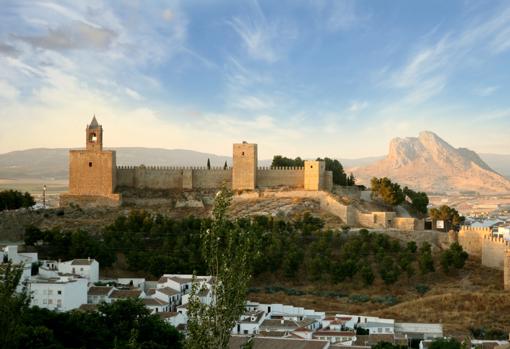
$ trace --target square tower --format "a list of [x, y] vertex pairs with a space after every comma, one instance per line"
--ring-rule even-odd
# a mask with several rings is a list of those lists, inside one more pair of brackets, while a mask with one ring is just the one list
[[318, 161], [306, 160], [304, 163], [304, 190], [311, 190], [315, 191], [322, 190], [324, 186], [325, 162], [323, 161]]
[[89, 204], [108, 205], [116, 205], [120, 204], [120, 195], [115, 193], [117, 176], [116, 169], [116, 155], [115, 151], [107, 150], [103, 150], [103, 129], [94, 116], [92, 122], [86, 127], [86, 149], [78, 150], [70, 150], [69, 155], [69, 192], [60, 196], [62, 206], [66, 206], [71, 203], [75, 203], [88, 206]]
[[232, 184], [232, 190], [254, 190], [256, 187], [256, 178], [258, 157], [257, 152], [257, 144], [252, 144], [245, 142], [233, 145], [233, 161]]

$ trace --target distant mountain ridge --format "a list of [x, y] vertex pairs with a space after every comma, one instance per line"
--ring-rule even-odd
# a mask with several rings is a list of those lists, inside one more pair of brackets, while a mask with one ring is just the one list
[[350, 169], [362, 184], [368, 184], [371, 177], [388, 177], [402, 184], [427, 192], [444, 192], [477, 191], [483, 193], [502, 193], [510, 192], [510, 181], [495, 171], [475, 152], [465, 148], [455, 148], [432, 132], [425, 131], [420, 133], [418, 137], [398, 138], [393, 139], [390, 143], [388, 155], [383, 159], [365, 167], [357, 167]]
[[[60, 148], [52, 149], [46, 148], [36, 148], [0, 154], [0, 179], [68, 179], [68, 148]], [[226, 160], [230, 167], [233, 159], [229, 156], [222, 156], [214, 154], [181, 149], [143, 148], [139, 147], [117, 147], [117, 165], [131, 165], [180, 166], [205, 166], [209, 157], [212, 166], [223, 166]], [[489, 167], [502, 174], [510, 174], [510, 155], [488, 154], [481, 154], [479, 158], [476, 153], [462, 148], [458, 150], [467, 157], [471, 157], [473, 161], [487, 163]], [[339, 158], [344, 167], [348, 169], [368, 166], [385, 158], [384, 156], [376, 156], [356, 159], [345, 159]], [[259, 160], [259, 166], [270, 166], [271, 159]]]

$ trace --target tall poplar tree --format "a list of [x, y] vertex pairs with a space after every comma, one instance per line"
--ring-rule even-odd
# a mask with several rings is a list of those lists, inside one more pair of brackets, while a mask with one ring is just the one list
[[202, 253], [210, 275], [212, 276], [210, 290], [212, 300], [211, 304], [204, 304], [200, 302], [199, 294], [207, 290], [207, 286], [194, 281], [188, 305], [188, 329], [187, 348], [194, 349], [227, 349], [231, 331], [239, 318], [245, 312], [245, 300], [249, 281], [251, 277], [251, 265], [250, 260], [252, 248], [252, 239], [249, 232], [243, 230], [234, 222], [228, 221], [227, 212], [232, 200], [232, 192], [224, 186], [216, 197], [214, 206], [211, 227], [202, 231]]

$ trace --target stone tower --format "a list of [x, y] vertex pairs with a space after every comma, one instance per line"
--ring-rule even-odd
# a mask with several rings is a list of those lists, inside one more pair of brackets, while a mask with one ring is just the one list
[[304, 163], [304, 189], [314, 191], [323, 190], [324, 188], [325, 163], [324, 161], [318, 161], [306, 160]]
[[504, 259], [505, 257], [504, 264], [504, 288], [506, 291], [510, 291], [510, 249], [507, 249], [505, 252]]
[[257, 161], [258, 163], [257, 154], [257, 144], [252, 144], [245, 142], [233, 145], [233, 160], [232, 183], [232, 190], [254, 190], [256, 187]]
[[73, 203], [83, 206], [110, 205], [116, 206], [120, 204], [120, 195], [114, 193], [116, 186], [116, 151], [103, 151], [103, 129], [94, 116], [91, 122], [86, 129], [86, 148], [81, 150], [71, 150], [69, 154], [69, 192], [60, 196], [60, 206], [66, 206]]
[[90, 151], [103, 151], [103, 133], [102, 126], [98, 124], [95, 115], [89, 125], [87, 125], [86, 132], [86, 149]]

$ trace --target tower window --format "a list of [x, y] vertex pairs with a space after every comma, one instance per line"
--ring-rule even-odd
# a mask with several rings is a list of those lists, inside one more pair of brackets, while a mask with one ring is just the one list
[[90, 136], [90, 141], [92, 142], [96, 142], [97, 138], [97, 137], [96, 133], [91, 133]]
[[246, 153], [242, 152], [242, 156], [246, 155], [244, 154]]
[[89, 162], [88, 166], [89, 164], [89, 167], [92, 167], [92, 162]]

